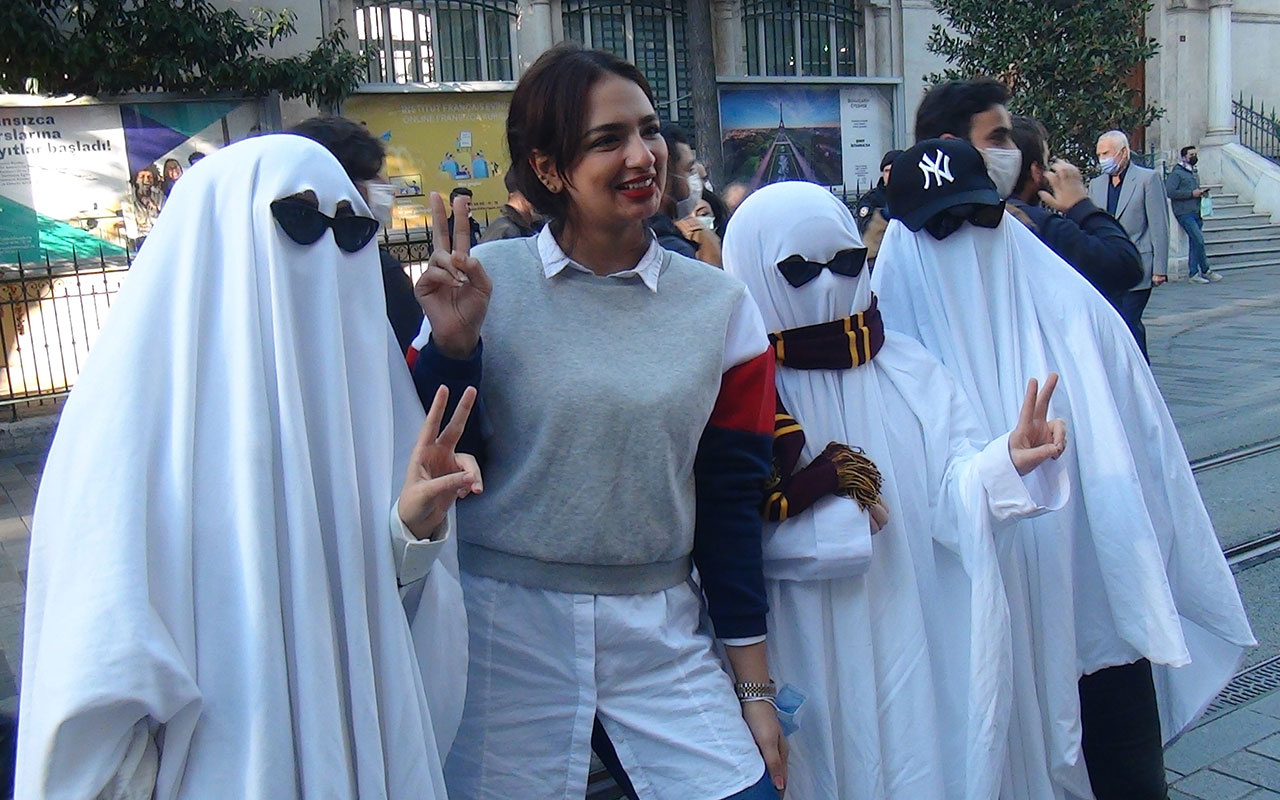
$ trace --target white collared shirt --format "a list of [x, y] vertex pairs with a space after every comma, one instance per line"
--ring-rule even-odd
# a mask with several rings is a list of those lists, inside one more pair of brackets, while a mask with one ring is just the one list
[[393, 556], [398, 585], [403, 589], [411, 584], [424, 578], [437, 560], [452, 531], [452, 514], [448, 515], [432, 532], [426, 539], [420, 539], [411, 533], [398, 513], [398, 498], [391, 506], [389, 519]]
[[[550, 224], [543, 227], [537, 238], [537, 246], [545, 277], [550, 278], [561, 273], [568, 267], [584, 273], [595, 274], [592, 270], [572, 260], [561, 248], [551, 231]], [[665, 257], [665, 251], [658, 243], [656, 238], [650, 233], [650, 243], [646, 252], [633, 268], [609, 274], [609, 278], [623, 278], [638, 277], [655, 294], [658, 290], [658, 280]]]

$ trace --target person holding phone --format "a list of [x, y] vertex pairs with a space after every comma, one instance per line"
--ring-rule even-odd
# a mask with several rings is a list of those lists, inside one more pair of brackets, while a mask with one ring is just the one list
[[1197, 168], [1198, 154], [1195, 146], [1184, 146], [1180, 152], [1180, 162], [1170, 171], [1165, 180], [1166, 193], [1170, 199], [1174, 216], [1187, 235], [1189, 244], [1188, 262], [1189, 278], [1190, 283], [1203, 284], [1222, 280], [1221, 274], [1210, 269], [1207, 260], [1203, 230], [1202, 206], [1210, 192], [1209, 187], [1201, 187]]

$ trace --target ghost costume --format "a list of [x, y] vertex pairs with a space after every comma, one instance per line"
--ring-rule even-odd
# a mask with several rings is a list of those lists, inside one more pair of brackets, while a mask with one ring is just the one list
[[[310, 189], [328, 216], [345, 200], [357, 216], [370, 212], [332, 155], [301, 136], [270, 135], [231, 145], [187, 171], [157, 222], [64, 409], [37, 500], [30, 553], [16, 796], [32, 798], [444, 798], [440, 751], [456, 730], [465, 677], [466, 631], [452, 543], [433, 566], [392, 542], [388, 522], [423, 414], [385, 318], [376, 246], [345, 254], [328, 230], [311, 246], [298, 245], [284, 234], [269, 209], [271, 201]], [[428, 574], [405, 592], [419, 639], [420, 670], [396, 579], [398, 561]], [[422, 675], [443, 712], [433, 721]]]
[[[1060, 507], [1068, 494], [1065, 475], [1052, 461], [1022, 480], [1011, 463], [1006, 435], [988, 444], [962, 390], [937, 360], [909, 338], [889, 332], [870, 361], [847, 369], [790, 368], [774, 332], [779, 399], [805, 430], [804, 464], [833, 440], [863, 449], [884, 476], [881, 494], [891, 520], [872, 538], [868, 514], [853, 499], [829, 495], [804, 512], [766, 529], [765, 552], [770, 611], [769, 658], [776, 677], [809, 695], [790, 743], [787, 796], [798, 800], [962, 798], [989, 800], [996, 796], [1004, 754], [1011, 686], [1008, 617], [994, 543], [1009, 520]], [[791, 287], [775, 265], [793, 255], [817, 264], [862, 245], [851, 213], [828, 192], [808, 183], [773, 184], [748, 197], [729, 225], [724, 248], [725, 270], [746, 283], [771, 332], [829, 323], [853, 313], [855, 331], [874, 310], [869, 269], [849, 278], [825, 269], [803, 286]], [[1017, 422], [1016, 409], [1002, 428]]]
[[1166, 743], [1195, 719], [1232, 675], [1253, 638], [1233, 580], [1196, 487], [1182, 445], [1152, 375], [1120, 317], [1088, 283], [1025, 228], [1007, 215], [994, 229], [965, 224], [941, 242], [896, 220], [887, 229], [872, 285], [881, 300], [887, 326], [917, 340], [951, 369], [982, 416], [988, 434], [1000, 431], [1017, 408], [1027, 379], [1057, 372], [1062, 378], [1052, 402], [1053, 414], [1066, 418], [1072, 441], [1062, 459], [1074, 490], [1067, 506], [1059, 513], [1019, 523], [1017, 535], [1001, 539], [1001, 565], [1013, 621], [1015, 688], [1010, 754], [1002, 798], [1093, 797], [1081, 752], [1078, 678], [1102, 669], [1149, 659], [1153, 667], [1162, 733]]

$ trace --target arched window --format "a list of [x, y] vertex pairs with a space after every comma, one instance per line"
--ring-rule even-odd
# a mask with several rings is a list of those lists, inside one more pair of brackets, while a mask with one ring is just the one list
[[564, 38], [589, 47], [607, 50], [635, 64], [650, 83], [659, 105], [658, 112], [663, 119], [677, 122], [689, 129], [692, 124], [692, 108], [688, 72], [685, 0], [561, 0]]
[[744, 0], [743, 8], [748, 74], [767, 76], [851, 76], [857, 74], [857, 46], [859, 15], [856, 0]]
[[368, 70], [368, 81], [376, 83], [445, 82], [510, 80], [514, 78], [513, 36], [516, 13], [516, 0], [355, 0], [356, 37], [362, 48], [371, 55]]

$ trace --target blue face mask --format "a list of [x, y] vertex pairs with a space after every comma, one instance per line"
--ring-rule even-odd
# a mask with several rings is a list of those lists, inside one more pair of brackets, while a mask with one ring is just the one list
[[807, 696], [790, 684], [785, 684], [778, 690], [775, 700], [780, 728], [784, 736], [789, 736], [799, 729], [799, 714]]
[[1104, 174], [1113, 175], [1120, 171], [1120, 162], [1117, 156], [1112, 156], [1106, 158], [1100, 159], [1099, 164], [1100, 169]]

